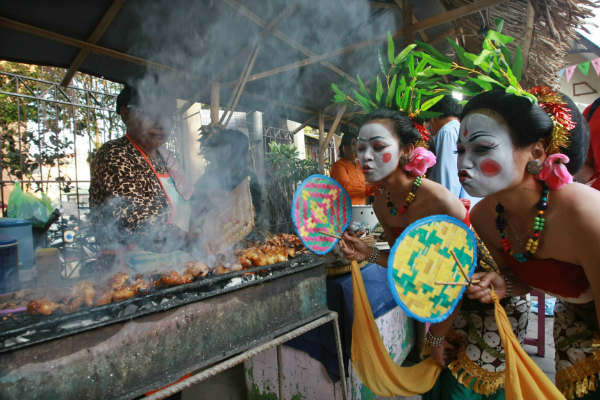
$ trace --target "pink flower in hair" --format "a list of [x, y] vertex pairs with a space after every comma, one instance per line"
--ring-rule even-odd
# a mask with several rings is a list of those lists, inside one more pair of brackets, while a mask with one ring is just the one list
[[413, 176], [421, 176], [432, 166], [436, 164], [436, 158], [434, 154], [423, 147], [417, 147], [411, 154], [409, 158], [409, 162], [402, 168]]
[[543, 164], [541, 172], [535, 176], [537, 179], [545, 181], [549, 188], [555, 190], [559, 189], [563, 186], [572, 182], [573, 178], [565, 164], [569, 162], [569, 158], [565, 155], [561, 153], [556, 153], [547, 157]]

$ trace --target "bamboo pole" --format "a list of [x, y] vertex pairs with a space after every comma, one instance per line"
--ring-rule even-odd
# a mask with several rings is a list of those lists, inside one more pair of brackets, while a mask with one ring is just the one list
[[[295, 2], [287, 6], [268, 24], [257, 16], [254, 16], [259, 19], [261, 23], [257, 23], [263, 30], [260, 37], [260, 40], [264, 40], [267, 35], [272, 33], [276, 26], [278, 24], [295, 11], [299, 5], [298, 1]], [[213, 80], [221, 80], [231, 69], [235, 65], [237, 65], [240, 59], [249, 54], [251, 47], [244, 44], [244, 48], [240, 49], [234, 57], [232, 57], [228, 64], [213, 76]], [[226, 3], [239, 13], [249, 18], [255, 22], [248, 14], [255, 15], [244, 6], [234, 0], [224, 0]]]
[[217, 124], [219, 120], [219, 114], [220, 92], [220, 84], [217, 82], [211, 82], [211, 99], [210, 110], [211, 124]]
[[342, 117], [346, 110], [347, 106], [343, 104], [343, 106], [339, 108], [337, 112], [334, 120], [331, 126], [324, 142], [325, 143], [321, 143], [320, 152], [324, 155], [333, 136], [333, 135], [337, 129]]
[[530, 50], [533, 42], [534, 26], [535, 18], [535, 10], [530, 1], [527, 2], [526, 19], [525, 36], [523, 37], [522, 58], [523, 56], [522, 72], [522, 76], [527, 76], [527, 72], [529, 57]]
[[23, 32], [61, 43], [83, 49], [87, 49], [91, 52], [108, 56], [112, 58], [121, 60], [136, 64], [150, 67], [161, 70], [173, 72], [181, 72], [171, 67], [155, 62], [121, 52], [67, 36], [34, 26], [13, 20], [6, 17], [0, 16], [0, 27], [3, 27]]
[[222, 125], [227, 126], [233, 114], [246, 85], [248, 77], [253, 67], [259, 51], [260, 46], [256, 45], [253, 51], [247, 68], [241, 81], [238, 89], [230, 109], [229, 113], [224, 113], [224, 115], [227, 114], [227, 117]]
[[324, 113], [321, 111], [318, 115], [319, 142], [318, 159], [318, 163], [320, 172], [324, 174], [324, 154], [320, 150], [323, 144], [324, 140], [325, 121], [324, 117]]
[[[88, 38], [88, 43], [96, 43], [102, 36], [120, 10], [125, 0], [114, 0], [92, 33]], [[72, 62], [68, 70], [60, 84], [61, 86], [65, 87], [69, 85], [74, 75], [85, 59], [89, 55], [90, 51], [89, 49], [80, 49], [80, 50]]]

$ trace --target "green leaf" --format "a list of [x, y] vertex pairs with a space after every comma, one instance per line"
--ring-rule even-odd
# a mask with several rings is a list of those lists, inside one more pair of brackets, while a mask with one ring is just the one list
[[396, 91], [397, 77], [397, 75], [393, 75], [392, 81], [388, 89], [388, 90], [385, 101], [385, 105], [386, 107], [390, 107], [392, 106], [392, 102], [394, 98], [394, 95]]
[[448, 62], [439, 60], [426, 53], [422, 51], [417, 51], [413, 52], [413, 54], [418, 57], [428, 62], [433, 66], [439, 68], [451, 68], [452, 64], [452, 60], [448, 59], [450, 60]]
[[494, 50], [494, 46], [493, 46], [491, 41], [486, 37], [486, 39], [485, 37], [482, 44], [482, 48], [486, 50], [492, 51]]
[[502, 32], [503, 27], [504, 23], [504, 19], [500, 18], [495, 18], [494, 20], [496, 27], [496, 31], [498, 32]]
[[[395, 97], [395, 101], [396, 105], [399, 109], [402, 109], [402, 97], [403, 93], [405, 90], [405, 82], [404, 85], [399, 86], [396, 91]], [[403, 75], [401, 78], [401, 84], [404, 79]]]
[[401, 63], [407, 56], [417, 45], [415, 44], [411, 44], [407, 46], [395, 57], [395, 58], [393, 63], [397, 65]]
[[519, 81], [513, 73], [510, 67], [506, 67], [506, 72], [508, 76], [508, 80], [510, 85], [515, 87], [519, 87]]
[[367, 113], [373, 110], [374, 108], [372, 102], [368, 99], [363, 96], [354, 89], [353, 88], [353, 92], [357, 101], [361, 106]]
[[433, 46], [427, 43], [419, 41], [416, 41], [419, 47], [426, 51], [429, 55], [439, 60], [446, 62], [452, 62], [452, 59], [446, 56], [438, 50]]
[[390, 64], [394, 64], [394, 55], [395, 51], [394, 44], [392, 36], [390, 32], [388, 32], [387, 51], [388, 61]]
[[360, 90], [362, 94], [366, 96], [370, 96], [368, 91], [365, 86], [362, 80], [358, 74], [357, 75], [357, 82], [358, 80]]
[[411, 53], [408, 57], [408, 61], [409, 75], [411, 78], [415, 76], [415, 75], [414, 57]]
[[377, 84], [376, 91], [375, 99], [377, 104], [379, 105], [384, 91], [379, 75], [377, 75], [376, 84]]
[[333, 90], [336, 94], [340, 94], [344, 95], [344, 94], [335, 83], [332, 83], [331, 86]]
[[500, 46], [505, 45], [514, 41], [514, 38], [510, 36], [504, 35], [494, 30], [489, 30], [486, 36], [486, 39], [488, 39]]
[[421, 102], [422, 93], [421, 90], [417, 89], [416, 92], [416, 97], [414, 105], [414, 109], [417, 110], [419, 109]]
[[498, 81], [487, 75], [479, 74], [477, 78], [481, 79], [481, 80], [495, 84], [504, 88], [505, 86]]
[[405, 75], [401, 75], [400, 81], [397, 88], [397, 92], [400, 91], [404, 91], [406, 87], [406, 80], [404, 76]]
[[523, 60], [522, 49], [520, 43], [516, 48], [511, 68], [512, 68], [514, 74], [516, 78], [520, 81], [522, 77]]
[[408, 88], [403, 92], [402, 96], [400, 108], [404, 111], [405, 111], [406, 113], [408, 104], [409, 98], [409, 94], [410, 90]]
[[488, 61], [493, 56], [493, 52], [489, 50], [485, 49], [483, 49], [479, 55], [473, 60], [474, 64], [481, 67], [482, 69], [485, 68], [481, 65]]
[[477, 78], [469, 77], [469, 80], [475, 83], [485, 91], [489, 91], [492, 90], [493, 86], [490, 83], [483, 80]]
[[425, 111], [432, 107], [437, 103], [443, 98], [446, 96], [443, 94], [438, 96], [437, 96], [428, 100], [424, 102], [421, 108], [421, 112], [424, 111]]
[[467, 51], [449, 38], [447, 38], [447, 40], [454, 49], [459, 60], [461, 64], [468, 68], [474, 68], [474, 65], [472, 61], [467, 55], [472, 53], [465, 52]]
[[345, 101], [346, 97], [345, 95], [340, 94], [336, 93], [334, 96], [334, 101], [338, 103], [343, 102]]
[[423, 59], [418, 63], [418, 64], [415, 71], [417, 74], [424, 70], [425, 66], [427, 65], [427, 61]]

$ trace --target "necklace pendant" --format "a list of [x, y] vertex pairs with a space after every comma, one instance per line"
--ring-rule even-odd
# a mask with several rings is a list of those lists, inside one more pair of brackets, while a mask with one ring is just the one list
[[390, 207], [389, 210], [390, 215], [395, 216], [398, 214], [398, 210], [396, 208], [392, 207]]

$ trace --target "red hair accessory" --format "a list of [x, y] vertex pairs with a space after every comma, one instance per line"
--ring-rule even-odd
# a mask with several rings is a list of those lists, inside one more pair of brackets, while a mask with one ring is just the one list
[[414, 127], [416, 128], [420, 135], [423, 142], [427, 143], [430, 140], [431, 134], [427, 128], [422, 124], [420, 124], [413, 120], [412, 122]]
[[548, 154], [560, 153], [562, 149], [567, 148], [569, 144], [570, 131], [576, 127], [576, 123], [571, 119], [571, 111], [560, 94], [554, 91], [550, 88], [546, 86], [536, 86], [528, 91], [538, 99], [539, 105], [550, 117], [553, 121], [554, 125], [550, 141], [546, 149]]

